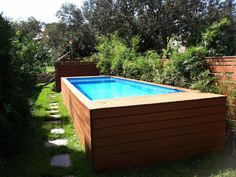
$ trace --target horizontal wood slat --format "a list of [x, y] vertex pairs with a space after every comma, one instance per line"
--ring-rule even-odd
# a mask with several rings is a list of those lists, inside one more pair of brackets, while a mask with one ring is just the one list
[[210, 69], [212, 72], [217, 73], [234, 73], [236, 70], [236, 66], [211, 66]]
[[225, 105], [226, 99], [225, 97], [216, 97], [218, 98], [204, 99], [193, 100], [163, 103], [154, 104], [146, 105], [139, 105], [137, 110], [137, 106], [131, 106], [112, 108], [110, 108], [98, 109], [94, 111], [92, 109], [91, 112], [93, 119], [99, 119], [109, 117], [120, 117], [126, 115], [134, 115], [142, 113], [142, 114], [146, 113], [159, 112], [166, 112], [176, 110], [180, 110], [184, 109], [189, 110], [187, 109], [202, 107], [204, 104], [204, 107], [208, 107], [218, 105]]
[[88, 108], [82, 104], [66, 86], [63, 82], [62, 84], [62, 94], [65, 106], [67, 107], [72, 118], [74, 126], [75, 126], [76, 132], [80, 140], [81, 144], [85, 146], [86, 148], [86, 152], [89, 158], [90, 156], [91, 158], [92, 154], [91, 131], [90, 116]]
[[184, 143], [186, 144], [188, 143], [190, 144], [194, 142], [194, 141], [198, 141], [203, 139], [205, 140], [209, 140], [215, 137], [216, 138], [217, 137], [222, 141], [223, 138], [225, 133], [225, 129], [219, 129], [216, 131], [203, 131], [199, 133], [189, 134], [180, 136], [176, 136], [168, 137], [161, 139], [156, 139], [144, 141], [129, 143], [116, 145], [103, 147], [97, 148], [94, 149], [94, 156], [97, 157], [106, 156], [119, 153], [133, 151], [148, 149], [153, 147], [157, 147], [170, 146], [176, 144], [176, 145], [180, 145]]
[[[162, 148], [158, 149], [156, 148], [146, 154], [142, 154], [138, 155], [140, 153], [132, 153], [120, 154], [116, 155], [111, 158], [104, 158], [95, 161], [95, 169], [104, 170], [109, 169], [120, 168], [124, 168], [136, 166], [141, 166], [146, 165], [152, 163], [156, 163], [158, 158], [159, 163], [160, 162], [165, 161], [163, 162], [169, 161], [178, 160], [189, 157], [193, 156], [193, 155], [211, 151], [212, 152], [216, 152], [223, 151], [224, 147], [221, 142], [219, 145], [207, 145], [207, 144], [199, 148], [195, 148], [188, 145], [182, 145], [182, 150], [180, 151], [169, 151], [169, 148], [167, 147]], [[167, 152], [163, 152], [163, 148], [167, 150]], [[172, 146], [171, 148], [176, 148]]]
[[223, 80], [236, 81], [236, 56], [228, 56], [224, 57], [207, 57], [206, 60], [208, 64], [210, 71], [217, 77], [222, 81]]
[[[179, 118], [183, 118], [188, 117], [193, 115], [196, 116], [201, 116], [220, 113], [225, 113], [226, 109], [226, 105], [219, 105], [221, 106], [215, 105], [217, 106], [207, 107], [201, 107], [190, 109], [184, 109], [176, 110], [165, 112], [161, 112], [147, 113], [142, 116], [138, 115], [132, 115], [121, 117], [115, 117], [100, 119], [95, 119], [93, 124], [93, 128], [99, 128], [112, 127], [117, 126], [134, 124], [141, 123], [153, 122], [157, 121], [173, 119]], [[201, 106], [203, 105], [198, 105]]]
[[[117, 135], [121, 135], [130, 133], [141, 132], [152, 130], [161, 129], [167, 129], [177, 127], [184, 127], [190, 125], [194, 125], [203, 123], [207, 123], [221, 121], [223, 120], [225, 113], [222, 113], [220, 114], [205, 116], [198, 117], [200, 116], [193, 117], [189, 117], [182, 119], [173, 119], [166, 121], [162, 121], [147, 123], [138, 124], [130, 125], [115, 127], [106, 128], [98, 129], [94, 129], [94, 137], [103, 137]], [[143, 117], [144, 119], [146, 118], [144, 117]], [[108, 131], [109, 133], [109, 134], [107, 133]]]
[[96, 67], [96, 63], [87, 62], [71, 61], [60, 61], [55, 63], [55, 67], [56, 69], [55, 73], [56, 77], [56, 89], [58, 92], [61, 91], [61, 77], [65, 77], [82, 76], [92, 76], [99, 75], [99, 72], [97, 68]]
[[131, 142], [135, 142], [153, 139], [174, 136], [178, 136], [186, 134], [190, 134], [209, 130], [216, 131], [219, 129], [224, 129], [225, 127], [223, 121], [219, 121], [221, 122], [213, 122], [210, 124], [190, 125], [191, 126], [179, 127], [171, 128], [167, 129], [163, 129], [151, 130], [143, 132], [138, 132], [134, 134], [127, 134], [120, 136], [111, 136], [100, 138], [98, 138], [94, 139], [94, 146], [97, 147], [122, 144]]

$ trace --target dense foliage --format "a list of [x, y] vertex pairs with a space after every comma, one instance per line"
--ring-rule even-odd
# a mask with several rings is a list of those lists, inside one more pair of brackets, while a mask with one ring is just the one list
[[[202, 33], [205, 32], [207, 37], [212, 33], [217, 34], [212, 40], [209, 47], [216, 47], [221, 50], [211, 52], [212, 55], [236, 55], [236, 18], [235, 1], [231, 0], [193, 0], [189, 1], [183, 0], [156, 0], [152, 1], [126, 0], [85, 0], [81, 9], [75, 5], [67, 3], [63, 4], [56, 14], [59, 20], [59, 22], [44, 25], [44, 31], [42, 31], [42, 40], [44, 44], [52, 49], [55, 59], [67, 51], [72, 50], [75, 57], [82, 57], [89, 56], [96, 52], [95, 47], [97, 43], [96, 36], [104, 35], [107, 36], [116, 32], [126, 45], [129, 45], [131, 39], [135, 36], [140, 36], [138, 51], [144, 53], [148, 50], [154, 50], [165, 57], [171, 51], [169, 47], [171, 40], [177, 41], [181, 45], [188, 47], [200, 45], [202, 41]], [[25, 26], [27, 29], [28, 24], [34, 25], [34, 29], [30, 28], [33, 34], [37, 31], [39, 26], [44, 23], [37, 22], [32, 17], [26, 22], [20, 22], [19, 27]], [[222, 21], [220, 29], [215, 25], [211, 25], [222, 19], [228, 19], [227, 25]], [[215, 30], [217, 27], [219, 30]]]
[[215, 22], [206, 29], [202, 35], [202, 41], [203, 45], [207, 48], [208, 52], [207, 50], [209, 56], [224, 55], [229, 55], [233, 54], [236, 47], [236, 44], [234, 40], [236, 38], [236, 34], [232, 31], [233, 32], [232, 35], [228, 35], [229, 31], [231, 31], [231, 22], [228, 18], [224, 18], [217, 21]]
[[64, 3], [61, 7], [57, 12], [56, 15], [60, 21], [53, 23], [45, 24], [45, 28], [43, 32], [42, 42], [46, 46], [52, 49], [54, 55], [54, 59], [56, 59], [64, 53], [69, 51], [73, 51], [74, 57], [81, 57], [88, 56], [92, 55], [95, 51], [96, 39], [95, 34], [88, 23], [86, 23], [81, 10], [73, 4]]
[[18, 32], [16, 32], [10, 23], [0, 15], [0, 68], [0, 75], [1, 73], [0, 82], [0, 143], [1, 149], [0, 154], [5, 153], [11, 153], [15, 150], [20, 146], [22, 142], [19, 137], [29, 128], [30, 120], [29, 121], [30, 113], [30, 109], [28, 103], [28, 96], [30, 92], [34, 86], [34, 79], [37, 73], [41, 72], [43, 69], [43, 63], [49, 60], [48, 50], [47, 50], [39, 43]]
[[234, 48], [232, 47], [225, 51], [226, 53], [231, 55], [236, 54], [235, 36], [236, 32], [236, 28], [235, 5], [233, 0], [227, 0], [223, 1], [215, 0], [196, 0], [192, 1], [180, 0], [156, 0], [152, 1], [126, 0], [113, 0], [109, 1], [105, 0], [86, 0], [83, 7], [83, 14], [87, 22], [96, 33], [100, 35], [108, 35], [115, 32], [128, 44], [132, 37], [137, 35], [140, 36], [139, 51], [144, 52], [148, 50], [154, 50], [160, 53], [167, 48], [168, 43], [172, 36], [177, 36], [179, 41], [186, 47], [196, 46], [200, 43], [202, 38], [201, 35], [211, 24], [223, 18], [228, 18], [230, 22], [227, 28], [224, 29], [224, 35], [229, 39], [231, 38]]
[[207, 50], [203, 47], [194, 47], [190, 48], [183, 53], [177, 53], [172, 56], [172, 60], [161, 60], [160, 57], [156, 51], [148, 51], [143, 54], [139, 53], [137, 44], [139, 43], [139, 38], [136, 37], [131, 39], [130, 47], [124, 44], [120, 38], [116, 34], [109, 37], [103, 36], [99, 38], [99, 43], [96, 49], [100, 52], [96, 55], [98, 58], [98, 67], [103, 74], [108, 74], [122, 76], [130, 78], [138, 79], [166, 84], [181, 87], [199, 89], [203, 91], [207, 91], [216, 92], [217, 90], [215, 86], [215, 78], [211, 76], [204, 59], [206, 55]]

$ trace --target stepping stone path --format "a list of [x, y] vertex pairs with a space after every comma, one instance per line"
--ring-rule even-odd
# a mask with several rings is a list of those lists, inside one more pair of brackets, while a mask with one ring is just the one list
[[57, 96], [57, 95], [53, 93], [50, 93], [48, 94], [49, 98], [56, 98]]
[[46, 142], [45, 141], [45, 146], [48, 147], [53, 147], [66, 146], [67, 144], [67, 140], [65, 139], [57, 139], [55, 140], [50, 140]]
[[70, 167], [71, 165], [71, 160], [69, 154], [58, 154], [60, 155], [56, 155], [51, 158], [50, 165], [56, 167]]
[[65, 133], [64, 129], [60, 128], [54, 128], [56, 129], [51, 129], [50, 133], [55, 134], [64, 134]]
[[[50, 165], [50, 166], [59, 167], [70, 167], [71, 165], [71, 160], [69, 154], [57, 154], [59, 155], [55, 155], [51, 158]], [[55, 100], [56, 97], [57, 99], [57, 95], [52, 93], [51, 92], [48, 96], [50, 100], [49, 106], [51, 110], [47, 111], [50, 115], [48, 115], [52, 118], [59, 118], [62, 116], [59, 114], [59, 108], [58, 104]], [[58, 139], [54, 140], [50, 140], [44, 143], [46, 147], [55, 147], [66, 146], [67, 144], [67, 139]], [[51, 129], [50, 133], [55, 134], [63, 134], [65, 133], [64, 129], [60, 128], [53, 128], [55, 129]], [[52, 120], [50, 121], [46, 121], [49, 123], [55, 124], [59, 124], [62, 122], [59, 120]], [[73, 175], [68, 175], [64, 177], [76, 177]]]

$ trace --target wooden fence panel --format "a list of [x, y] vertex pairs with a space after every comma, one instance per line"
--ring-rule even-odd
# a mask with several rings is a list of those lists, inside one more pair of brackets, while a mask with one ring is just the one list
[[92, 76], [99, 75], [99, 72], [97, 68], [96, 67], [96, 63], [88, 62], [73, 61], [69, 60], [71, 61], [59, 61], [55, 63], [56, 73], [56, 89], [59, 93], [61, 90], [61, 77], [65, 77], [82, 76]]

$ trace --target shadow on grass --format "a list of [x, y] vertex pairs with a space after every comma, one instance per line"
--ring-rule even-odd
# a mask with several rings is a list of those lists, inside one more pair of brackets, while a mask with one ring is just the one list
[[227, 153], [208, 154], [197, 156], [193, 158], [185, 160], [178, 161], [167, 163], [161, 163], [143, 167], [132, 168], [128, 169], [118, 170], [103, 172], [94, 172], [83, 150], [79, 150], [71, 149], [67, 147], [63, 147], [56, 150], [51, 147], [50, 155], [61, 153], [69, 153], [72, 159], [72, 167], [67, 169], [55, 168], [50, 168], [52, 169], [43, 175], [46, 176], [64, 176], [61, 174], [72, 174], [78, 177], [195, 177], [226, 176], [230, 176], [235, 177], [236, 173], [236, 161], [233, 157], [226, 154]]

